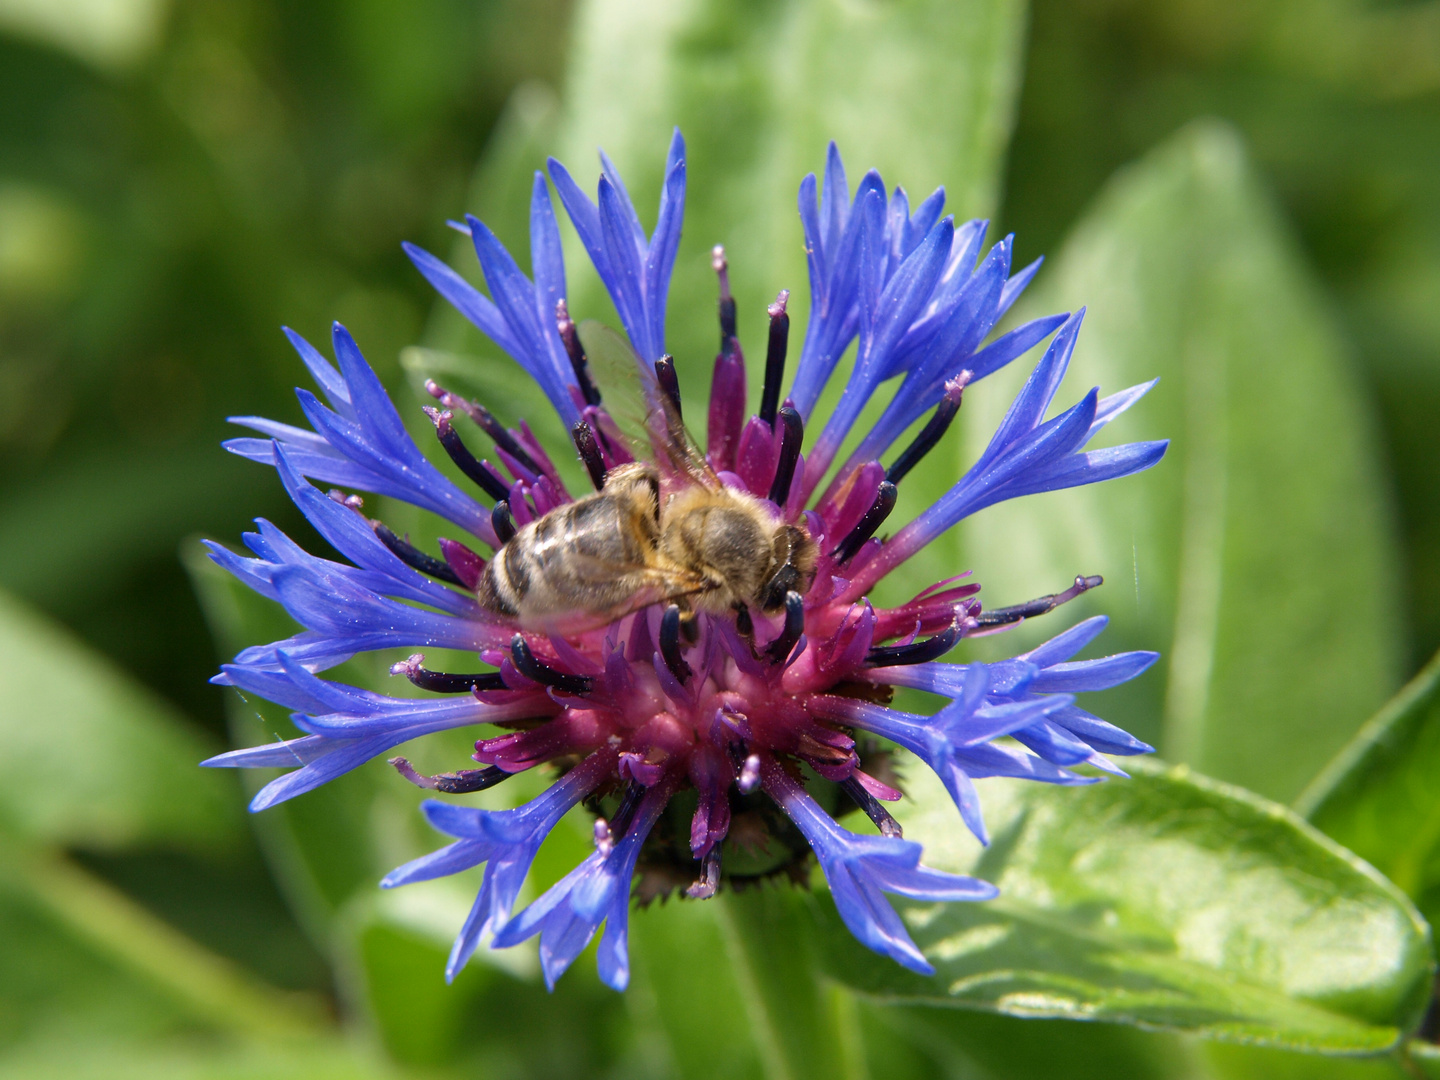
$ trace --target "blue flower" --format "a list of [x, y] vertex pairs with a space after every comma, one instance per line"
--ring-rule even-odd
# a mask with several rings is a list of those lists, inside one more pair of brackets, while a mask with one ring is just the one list
[[[541, 844], [564, 814], [597, 786], [614, 766], [614, 752], [601, 749], [558, 781], [541, 796], [519, 808], [506, 811], [485, 811], [426, 799], [420, 807], [435, 829], [458, 838], [456, 842], [392, 871], [380, 884], [386, 888], [447, 876], [482, 864], [486, 866], [482, 887], [452, 949], [446, 968], [446, 981], [453, 981], [485, 936], [506, 925], [517, 896]], [[564, 965], [552, 973], [553, 964], [545, 965], [546, 977], [552, 987]]]
[[[443, 450], [477, 490], [462, 491], [422, 455], [348, 333], [334, 330], [335, 367], [295, 334], [289, 336], [327, 401], [299, 392], [310, 430], [257, 418], [237, 419], [263, 437], [232, 440], [229, 450], [276, 467], [285, 490], [337, 557], [312, 556], [266, 520], [244, 538], [253, 558], [212, 543], [211, 558], [301, 623], [300, 634], [242, 651], [214, 680], [291, 708], [300, 737], [220, 755], [209, 766], [297, 767], [266, 785], [251, 805], [264, 810], [433, 731], [485, 725], [472, 756], [482, 766], [426, 778], [397, 757], [399, 772], [423, 788], [449, 794], [481, 790], [537, 766], [561, 773], [544, 795], [513, 811], [484, 811], [427, 799], [423, 813], [452, 843], [389, 874], [386, 888], [484, 866], [483, 883], [446, 966], [452, 979], [484, 938], [506, 948], [538, 934], [543, 972], [550, 986], [598, 932], [601, 979], [625, 987], [631, 879], [668, 860], [697, 877], [689, 895], [705, 898], [724, 885], [732, 812], [768, 798], [798, 826], [770, 836], [774, 874], [800, 878], [813, 851], [843, 920], [864, 944], [919, 972], [930, 971], [884, 894], [936, 901], [987, 900], [992, 885], [923, 867], [921, 846], [904, 840], [880, 801], [903, 796], [865, 771], [856, 731], [908, 749], [939, 775], [973, 833], [986, 838], [973, 778], [995, 775], [1069, 785], [1097, 781], [1082, 765], [1124, 776], [1108, 759], [1151, 749], [1076, 705], [1076, 695], [1130, 680], [1155, 661], [1153, 652], [1074, 661], [1105, 624], [1092, 618], [1010, 661], [959, 666], [941, 659], [967, 637], [1040, 615], [1101, 582], [1080, 576], [1068, 591], [1006, 609], [982, 606], [977, 584], [951, 578], [892, 609], [872, 606], [872, 586], [959, 520], [1005, 499], [1126, 476], [1158, 462], [1164, 442], [1085, 450], [1097, 431], [1140, 399], [1150, 383], [1103, 398], [1094, 390], [1048, 420], [1084, 314], [1055, 314], [991, 336], [1040, 264], [1011, 274], [1009, 237], [982, 253], [986, 223], [945, 217], [943, 189], [911, 211], [906, 193], [868, 172], [851, 198], [838, 151], [831, 146], [820, 197], [812, 175], [800, 187], [813, 304], [792, 386], [781, 395], [789, 316], [783, 291], [773, 307], [761, 413], [746, 420], [747, 388], [721, 256], [723, 339], [708, 414], [708, 459], [721, 484], [754, 498], [785, 535], [807, 537], [817, 551], [813, 579], [794, 570], [770, 600], [721, 614], [653, 601], [606, 623], [552, 628], [502, 612], [483, 590], [487, 561], [471, 544], [499, 553], [511, 532], [575, 501], [527, 425], [508, 429], [485, 408], [430, 384], [441, 407], [428, 410]], [[405, 249], [431, 284], [534, 378], [571, 431], [596, 488], [631, 455], [593, 382], [568, 308], [560, 236], [545, 175], [537, 173], [531, 204], [531, 278], [476, 218], [466, 219], [489, 296], [420, 248]], [[665, 164], [656, 231], [647, 238], [617, 170], [606, 157], [593, 202], [557, 161], [547, 172], [611, 299], [635, 353], [664, 380], [666, 300], [680, 234], [685, 192], [684, 142], [676, 132]], [[941, 499], [887, 539], [881, 533], [905, 476], [943, 437], [969, 387], [1054, 336], [982, 456]], [[540, 843], [567, 811], [581, 802], [598, 814], [595, 852], [527, 908], [512, 910]], [[317, 674], [360, 653], [393, 647], [458, 649], [476, 657], [470, 673], [429, 671], [418, 652], [390, 669], [425, 693], [394, 696], [333, 682]], [[463, 531], [426, 552], [367, 516], [356, 490], [386, 495], [435, 513]], [[882, 832], [863, 836], [838, 825], [807, 784], [814, 775], [837, 785]], [[804, 424], [850, 345], [857, 351], [839, 407], [803, 454]], [[879, 705], [892, 685], [922, 689], [950, 699], [933, 717]], [[897, 386], [878, 422], [840, 459], [866, 406], [884, 383]], [[497, 465], [473, 455], [455, 421], [464, 414], [493, 442]], [[674, 794], [698, 791], [688, 829], [663, 812]], [[666, 495], [688, 481], [656, 447]], [[879, 459], [928, 411], [924, 429], [885, 466]]]
[[892, 836], [863, 836], [844, 829], [773, 759], [766, 757], [761, 767], [762, 783], [800, 829], [815, 852], [842, 918], [853, 934], [868, 947], [923, 975], [933, 975], [934, 969], [915, 946], [893, 909], [883, 900], [882, 892], [928, 901], [969, 901], [993, 899], [999, 892], [993, 885], [972, 877], [941, 872], [920, 865], [921, 845]]

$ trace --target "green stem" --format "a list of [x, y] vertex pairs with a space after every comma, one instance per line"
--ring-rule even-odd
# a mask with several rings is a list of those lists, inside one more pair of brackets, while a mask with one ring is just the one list
[[168, 993], [186, 1012], [220, 1030], [261, 1039], [312, 1037], [325, 1029], [323, 1006], [312, 996], [273, 989], [228, 959], [216, 955], [162, 921], [113, 886], [80, 867], [58, 852], [25, 850], [6, 842], [4, 856], [12, 882], [69, 930], [116, 963]]

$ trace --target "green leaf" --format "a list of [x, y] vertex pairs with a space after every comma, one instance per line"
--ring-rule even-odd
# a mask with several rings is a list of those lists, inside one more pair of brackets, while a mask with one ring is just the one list
[[230, 781], [195, 766], [216, 749], [200, 738], [174, 708], [132, 680], [61, 627], [6, 594], [0, 593], [0, 652], [7, 658], [0, 668], [0, 750], [8, 775], [0, 790], [0, 824], [28, 840], [106, 850], [163, 843], [212, 846], [225, 841], [237, 824]]
[[1410, 896], [1432, 924], [1440, 914], [1440, 791], [1434, 781], [1440, 768], [1440, 659], [1438, 655], [1390, 702], [1366, 724], [1296, 801], [1296, 808], [1318, 828], [1368, 861]]
[[1412, 1039], [1405, 1048], [1405, 1057], [1411, 1065], [1413, 1074], [1429, 1078], [1440, 1078], [1440, 1046]]
[[[1074, 605], [1076, 614], [1109, 613], [1115, 624], [1100, 642], [1104, 649], [1154, 648], [1165, 655], [1156, 671], [1091, 707], [1160, 746], [1167, 756], [1275, 798], [1289, 801], [1394, 688], [1401, 654], [1395, 577], [1396, 549], [1366, 401], [1328, 308], [1229, 128], [1207, 121], [1192, 125], [1112, 180], [1039, 281], [1024, 314], [1090, 306], [1060, 405], [1068, 405], [1094, 384], [1107, 393], [1159, 376], [1159, 386], [1102, 435], [1101, 443], [1168, 437], [1174, 440], [1165, 461], [1141, 477], [1007, 503], [964, 524], [962, 545], [992, 604], [1006, 604], [1061, 587], [1077, 573], [1102, 573], [1109, 585]], [[966, 462], [973, 460], [1027, 372], [1023, 361], [966, 394]], [[994, 647], [1011, 651], [1058, 627], [1029, 627]]]
[[90, 1037], [69, 1040], [51, 1036], [19, 1047], [0, 1057], [0, 1080], [383, 1080], [409, 1075], [342, 1039], [330, 1038], [290, 1044], [246, 1043], [210, 1046], [179, 1038], [142, 1043], [108, 1044]]
[[[577, 9], [572, 35], [576, 45], [565, 90], [558, 156], [591, 191], [599, 169], [593, 151], [602, 145], [621, 170], [643, 219], [652, 224], [666, 147], [675, 124], [686, 134], [688, 185], [685, 230], [671, 291], [669, 350], [706, 385], [718, 337], [709, 249], [722, 242], [730, 255], [744, 341], [764, 342], [765, 308], [779, 288], [789, 288], [799, 299], [808, 289], [794, 192], [804, 173], [823, 170], [826, 143], [837, 140], [854, 184], [867, 167], [880, 168], [888, 183], [905, 185], [918, 200], [943, 183], [958, 214], [975, 215], [993, 208], [1017, 85], [1023, 6], [1013, 0], [908, 0], [902, 3], [853, 5], [830, 0], [798, 0], [769, 4], [698, 0], [682, 3], [592, 0]], [[599, 295], [592, 275], [585, 273], [572, 308], [578, 319], [591, 313]]]
[[1417, 1074], [1404, 1065], [1398, 1052], [1377, 1058], [1341, 1059], [1262, 1048], [1219, 1044], [1212, 1044], [1203, 1048], [1203, 1054], [1195, 1055], [1204, 1062], [1203, 1074], [1216, 1080], [1410, 1080]]
[[1066, 1080], [1200, 1080], [1187, 1042], [1173, 1035], [1107, 1024], [1082, 1024], [991, 1015], [966, 1010], [887, 1005], [869, 1007], [876, 1022], [887, 1025], [909, 1046], [924, 1050], [936, 1064], [928, 1075], [979, 1075], [996, 1080], [1031, 1080], [1042, 1077], [1062, 1077]]
[[753, 991], [753, 980], [745, 981], [733, 962], [734, 927], [722, 901], [693, 902], [676, 899], [632, 912], [629, 944], [633, 978], [626, 999], [638, 1028], [655, 1033], [656, 1053], [675, 1075], [690, 1080], [773, 1077], [777, 1068], [778, 1050], [763, 1038], [769, 1032], [762, 999]]
[[1130, 778], [1079, 788], [982, 780], [982, 796], [994, 841], [983, 853], [960, 829], [953, 806], [936, 779], [913, 769], [911, 806], [903, 819], [908, 836], [925, 844], [927, 865], [980, 876], [999, 885], [1001, 898], [984, 904], [902, 905], [910, 931], [938, 971], [934, 978], [919, 977], [855, 945], [832, 913], [821, 954], [831, 976], [882, 999], [956, 1005], [1015, 1015], [1115, 1021], [1264, 1045], [1331, 1053], [1378, 1053], [1415, 1028], [1427, 1000], [1433, 968], [1428, 929], [1404, 896], [1371, 868], [1277, 804], [1176, 767], [1168, 770], [1146, 763]]

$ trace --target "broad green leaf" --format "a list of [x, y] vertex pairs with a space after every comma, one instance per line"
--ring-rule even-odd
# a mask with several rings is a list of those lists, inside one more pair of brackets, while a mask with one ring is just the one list
[[7, 765], [7, 779], [0, 787], [0, 826], [30, 840], [108, 850], [143, 844], [170, 843], [212, 845], [226, 841], [236, 825], [230, 781], [195, 768], [197, 762], [214, 751], [173, 708], [53, 622], [8, 595], [0, 594], [0, 649], [6, 660], [0, 667], [0, 751]]
[[1429, 1078], [1440, 1078], [1440, 1046], [1430, 1043], [1413, 1040], [1405, 1046], [1406, 1057], [1411, 1066], [1412, 1075], [1417, 1075]]
[[1262, 1048], [1210, 1043], [1195, 1057], [1202, 1063], [1202, 1075], [1213, 1080], [1409, 1080], [1417, 1074], [1405, 1065], [1396, 1051], [1382, 1057], [1341, 1059]]
[[[1365, 397], [1323, 297], [1302, 263], [1232, 131], [1212, 121], [1190, 126], [1113, 179], [1039, 280], [1024, 314], [1089, 307], [1059, 408], [1098, 384], [1106, 394], [1159, 376], [1159, 386], [1103, 433], [1100, 444], [1169, 436], [1172, 446], [1161, 465], [1140, 477], [1015, 501], [983, 512], [963, 526], [962, 547], [994, 605], [1062, 588], [1076, 573], [1103, 574], [1108, 584], [1057, 618], [1104, 611], [1114, 619], [1103, 648], [1158, 648], [1165, 658], [1151, 674], [1111, 696], [1101, 713], [1136, 730], [1169, 757], [1277, 799], [1290, 800], [1394, 688], [1400, 657], [1395, 574], [1396, 548]], [[966, 394], [966, 462], [974, 459], [1027, 372], [1023, 361]], [[1058, 628], [1047, 620], [993, 646], [1012, 650]]]
[[[708, 387], [709, 363], [716, 349], [715, 286], [707, 253], [720, 242], [730, 254], [743, 338], [760, 348], [765, 306], [779, 288], [790, 288], [799, 300], [808, 290], [794, 193], [803, 174], [823, 169], [826, 142], [837, 140], [854, 184], [868, 167], [880, 168], [888, 183], [904, 185], [918, 200], [943, 183], [958, 214], [972, 217], [992, 209], [1013, 106], [1024, 9], [1016, 2], [915, 0], [883, 5], [800, 0], [768, 5], [701, 0], [671, 3], [589, 0], [576, 11], [558, 155], [591, 190], [599, 170], [593, 151], [601, 145], [621, 169], [643, 219], [652, 224], [666, 145], [676, 124], [687, 136], [687, 218], [672, 289], [668, 345], [694, 386]], [[575, 290], [577, 318], [596, 303], [595, 285], [588, 274]]]
[[[576, 43], [565, 91], [557, 154], [589, 191], [599, 175], [593, 149], [602, 145], [621, 170], [647, 228], [652, 225], [670, 129], [677, 124], [687, 138], [687, 217], [671, 286], [666, 343], [689, 395], [705, 396], [718, 340], [715, 281], [708, 254], [716, 243], [727, 248], [741, 334], [755, 366], [764, 349], [767, 305], [781, 288], [792, 290], [792, 364], [806, 325], [809, 286], [796, 202], [797, 185], [807, 172], [823, 175], [826, 145], [834, 139], [843, 153], [852, 190], [867, 169], [878, 168], [889, 186], [904, 185], [915, 203], [943, 184], [948, 208], [961, 219], [989, 214], [997, 201], [999, 172], [1014, 109], [1024, 12], [1019, 0], [912, 0], [883, 4], [854, 4], [838, 0], [795, 0], [767, 5], [710, 0], [669, 3], [591, 0], [576, 11], [573, 38]], [[575, 318], [615, 319], [577, 243], [567, 250]], [[915, 561], [906, 582], [949, 576], [956, 561], [953, 541], [946, 538]], [[916, 509], [908, 497], [929, 490], [933, 470], [951, 484], [953, 464], [940, 460], [916, 472], [895, 520]], [[822, 417], [840, 392], [848, 362], [843, 360], [829, 393], [815, 410]], [[757, 370], [750, 377], [751, 402], [758, 402], [760, 379]]]
[[1440, 913], [1440, 790], [1435, 782], [1440, 769], [1440, 659], [1439, 655], [1365, 726], [1299, 797], [1295, 807], [1318, 828], [1371, 863], [1411, 897], [1432, 923]]
[[134, 68], [150, 54], [161, 41], [169, 8], [167, 0], [0, 0], [0, 32], [27, 37], [64, 51], [107, 72], [119, 72]]
[[871, 1004], [867, 1007], [876, 1024], [888, 1026], [908, 1045], [925, 1052], [937, 1063], [930, 1076], [944, 1068], [946, 1075], [981, 1075], [999, 1080], [1029, 1080], [1040, 1077], [1063, 1077], [1068, 1080], [1210, 1080], [1194, 1066], [1192, 1049], [1181, 1037], [1109, 1024], [1085, 1024], [991, 1015], [966, 1010]]
[[830, 975], [881, 999], [956, 1005], [1015, 1015], [1115, 1021], [1264, 1045], [1331, 1053], [1379, 1053], [1418, 1025], [1433, 973], [1428, 928], [1400, 891], [1365, 864], [1276, 803], [1177, 768], [1143, 764], [1133, 777], [1078, 789], [984, 780], [981, 794], [994, 840], [983, 853], [961, 830], [952, 805], [937, 781], [917, 767], [910, 772], [914, 799], [903, 820], [909, 837], [924, 842], [928, 865], [976, 874], [999, 885], [1001, 898], [984, 904], [903, 905], [911, 934], [938, 970], [934, 978], [919, 977], [856, 946], [832, 913], [821, 954]]

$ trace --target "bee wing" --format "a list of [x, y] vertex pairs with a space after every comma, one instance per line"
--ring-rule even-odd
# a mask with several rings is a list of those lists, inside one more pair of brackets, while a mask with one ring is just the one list
[[651, 605], [670, 602], [706, 591], [708, 587], [700, 578], [670, 574], [661, 576], [658, 572], [653, 581], [637, 588], [635, 592], [623, 605], [600, 611], [577, 611], [548, 615], [536, 621], [535, 628], [548, 633], [555, 633], [565, 636], [601, 628]]
[[577, 327], [591, 370], [592, 378], [601, 393], [605, 410], [637, 459], [649, 459], [692, 482], [711, 488], [721, 487], [721, 482], [685, 425], [679, 407], [660, 386], [652, 366], [644, 362], [621, 335], [609, 327], [589, 319]]

